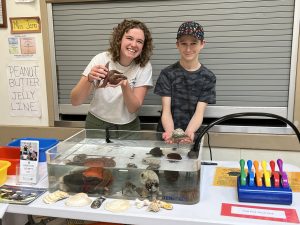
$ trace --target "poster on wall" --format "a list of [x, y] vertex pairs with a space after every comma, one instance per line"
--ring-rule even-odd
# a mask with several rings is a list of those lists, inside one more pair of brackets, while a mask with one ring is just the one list
[[14, 57], [15, 60], [37, 60], [38, 56], [37, 58], [36, 38], [35, 37], [23, 35], [21, 36], [13, 36], [9, 37], [8, 36], [9, 54]]
[[10, 115], [13, 116], [41, 117], [42, 113], [41, 110], [40, 75], [40, 71], [39, 67], [37, 63], [22, 64], [16, 63], [11, 63], [7, 68], [8, 88], [9, 94]]

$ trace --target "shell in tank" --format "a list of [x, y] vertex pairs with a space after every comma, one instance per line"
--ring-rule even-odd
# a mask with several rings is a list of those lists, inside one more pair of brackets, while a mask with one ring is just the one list
[[158, 176], [154, 171], [150, 170], [144, 170], [140, 175], [140, 180], [142, 184], [144, 184], [146, 189], [150, 192], [158, 192], [159, 188], [159, 180]]

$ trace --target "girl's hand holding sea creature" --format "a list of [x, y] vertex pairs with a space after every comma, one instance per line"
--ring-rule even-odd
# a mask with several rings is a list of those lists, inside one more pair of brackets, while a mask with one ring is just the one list
[[108, 68], [104, 65], [97, 65], [93, 66], [89, 74], [88, 75], [88, 81], [91, 83], [97, 81], [98, 86], [100, 82], [100, 80], [101, 80], [105, 78], [107, 76], [108, 72]]

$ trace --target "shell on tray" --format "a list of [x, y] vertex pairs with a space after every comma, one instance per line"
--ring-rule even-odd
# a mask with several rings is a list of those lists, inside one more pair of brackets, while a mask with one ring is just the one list
[[148, 207], [148, 211], [158, 212], [160, 209], [161, 208], [168, 209], [166, 210], [171, 210], [173, 209], [173, 205], [170, 203], [168, 203], [163, 201], [157, 200], [155, 200], [151, 202]]
[[117, 200], [113, 200], [108, 202], [107, 201], [104, 208], [108, 211], [115, 212], [122, 212], [127, 210], [130, 206], [130, 202], [128, 200], [116, 199]]
[[69, 194], [63, 191], [58, 190], [52, 193], [47, 194], [43, 199], [43, 201], [47, 204], [49, 204], [54, 203], [58, 201], [66, 198], [69, 197]]
[[145, 206], [149, 206], [150, 202], [148, 199], [143, 200], [139, 200], [138, 197], [135, 201], [135, 204], [136, 208], [140, 208], [139, 209], [144, 207]]
[[89, 205], [92, 203], [92, 199], [90, 199], [86, 193], [79, 193], [77, 194], [76, 194], [72, 196], [71, 196], [65, 201], [65, 205], [75, 207], [81, 207]]
[[148, 210], [151, 211], [156, 212], [160, 211], [160, 203], [158, 201], [154, 201], [150, 203], [148, 207]]
[[91, 208], [95, 209], [99, 208], [106, 199], [105, 197], [101, 196], [97, 198], [92, 202], [91, 207]]

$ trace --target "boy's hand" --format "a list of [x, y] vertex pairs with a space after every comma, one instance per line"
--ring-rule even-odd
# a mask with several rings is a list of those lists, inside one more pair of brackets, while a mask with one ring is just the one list
[[192, 140], [188, 135], [185, 135], [181, 137], [173, 137], [173, 131], [171, 132], [164, 132], [162, 135], [163, 140], [168, 144], [172, 144], [179, 143], [187, 144], [192, 143], [193, 138]]
[[187, 131], [187, 129], [185, 132], [188, 137], [189, 137], [191, 143], [192, 142], [194, 141], [195, 133], [191, 131]]
[[171, 138], [172, 132], [165, 132], [162, 134], [162, 138], [166, 143], [171, 144], [170, 139], [171, 141]]

